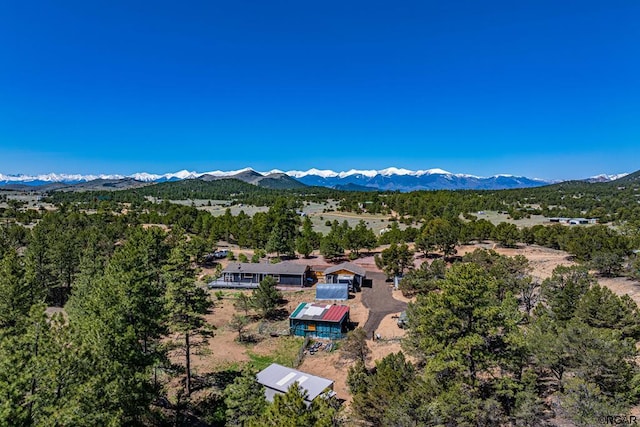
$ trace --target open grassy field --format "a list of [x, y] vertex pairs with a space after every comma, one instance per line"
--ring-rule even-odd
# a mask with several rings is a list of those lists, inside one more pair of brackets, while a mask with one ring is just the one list
[[[370, 228], [378, 235], [379, 231], [389, 226], [390, 215], [374, 215], [365, 213], [360, 214], [349, 212], [341, 212], [337, 211], [337, 204], [333, 201], [328, 201], [328, 204], [311, 203], [305, 206], [302, 210], [311, 220], [314, 226], [314, 230], [327, 235], [330, 227], [324, 224], [328, 221], [332, 222], [336, 220], [341, 223], [346, 220], [352, 229], [360, 220], [364, 220], [368, 227]], [[404, 224], [399, 224], [400, 228], [404, 228]]]
[[51, 204], [47, 203], [43, 203], [41, 200], [42, 196], [39, 194], [28, 192], [16, 191], [0, 190], [0, 208], [8, 208], [8, 205], [7, 201], [12, 200], [16, 200], [20, 202], [25, 203], [25, 207], [29, 209], [37, 209], [42, 206], [49, 210], [55, 207]]
[[[328, 200], [323, 203], [306, 203], [301, 211], [311, 219], [315, 230], [324, 234], [328, 233], [330, 227], [325, 225], [327, 221], [334, 222], [332, 221], [337, 220], [341, 223], [346, 220], [352, 228], [361, 220], [364, 220], [368, 227], [372, 229], [377, 235], [381, 230], [389, 226], [389, 215], [383, 215], [359, 214], [347, 212], [337, 212], [338, 202], [334, 200]], [[236, 215], [241, 211], [250, 216], [258, 212], [264, 212], [268, 211], [268, 207], [261, 207], [243, 204], [230, 206], [230, 201], [226, 200], [171, 200], [172, 203], [187, 205], [192, 205], [199, 209], [207, 211], [216, 217], [224, 214], [226, 209], [230, 209], [232, 215]], [[399, 224], [400, 228], [405, 228], [404, 224]]]
[[502, 222], [512, 223], [519, 227], [530, 227], [536, 225], [549, 225], [549, 220], [543, 216], [539, 215], [533, 215], [529, 218], [525, 218], [517, 220], [512, 219], [507, 213], [500, 213], [496, 211], [482, 211], [482, 213], [476, 212], [470, 213], [474, 215], [479, 219], [485, 219], [496, 225]]
[[171, 203], [190, 206], [191, 205], [195, 206], [197, 209], [204, 210], [210, 213], [214, 216], [223, 216], [227, 209], [230, 209], [232, 215], [236, 216], [242, 211], [249, 216], [253, 216], [256, 212], [264, 212], [268, 211], [268, 207], [263, 207], [241, 204], [231, 206], [229, 200], [222, 200], [197, 199], [193, 200], [170, 200]]

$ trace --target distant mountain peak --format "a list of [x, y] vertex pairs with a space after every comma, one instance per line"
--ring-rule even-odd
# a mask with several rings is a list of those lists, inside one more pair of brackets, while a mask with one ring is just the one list
[[[488, 177], [482, 177], [466, 174], [455, 174], [439, 168], [416, 170], [394, 167], [390, 167], [378, 170], [372, 169], [352, 169], [345, 171], [335, 171], [328, 169], [311, 168], [305, 171], [299, 170], [283, 171], [275, 168], [267, 172], [259, 172], [252, 168], [247, 167], [230, 171], [215, 170], [207, 172], [190, 171], [185, 169], [170, 173], [158, 174], [142, 172], [129, 175], [107, 174], [63, 174], [55, 173], [35, 175], [10, 175], [0, 174], [0, 184], [19, 184], [33, 186], [57, 183], [74, 184], [98, 180], [116, 180], [131, 179], [145, 183], [150, 183], [199, 178], [205, 180], [212, 180], [228, 178], [235, 178], [257, 185], [269, 186], [273, 188], [293, 188], [300, 185], [322, 186], [336, 188], [363, 188], [377, 190], [410, 191], [414, 190], [457, 189], [494, 189], [517, 188], [540, 186], [557, 182], [548, 180], [503, 174], [499, 174]], [[623, 178], [630, 174], [623, 173], [614, 175], [600, 174], [584, 180], [590, 182], [607, 182]]]
[[617, 180], [625, 177], [629, 175], [629, 173], [622, 173], [618, 174], [601, 174], [590, 177], [586, 179], [585, 180], [585, 181], [590, 182], [608, 182]]
[[338, 176], [338, 173], [331, 170], [322, 170], [314, 168], [305, 171], [291, 170], [285, 173], [290, 176], [296, 178], [301, 178], [308, 175], [320, 176], [324, 178], [333, 177]]

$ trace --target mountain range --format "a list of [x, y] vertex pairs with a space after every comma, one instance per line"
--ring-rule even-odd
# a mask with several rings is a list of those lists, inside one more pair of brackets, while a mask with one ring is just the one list
[[[121, 189], [147, 185], [155, 183], [188, 179], [200, 179], [206, 181], [225, 179], [236, 179], [266, 188], [282, 189], [309, 186], [318, 186], [355, 191], [396, 190], [403, 191], [426, 190], [472, 190], [483, 189], [490, 190], [534, 187], [557, 183], [554, 181], [510, 175], [496, 175], [488, 177], [482, 177], [466, 174], [455, 174], [441, 169], [413, 170], [392, 167], [380, 170], [358, 170], [354, 169], [344, 172], [336, 172], [331, 170], [311, 169], [304, 171], [293, 170], [289, 171], [274, 170], [267, 172], [258, 172], [250, 168], [232, 171], [213, 171], [201, 173], [184, 170], [174, 173], [160, 174], [138, 173], [130, 175], [92, 175], [70, 174], [23, 175], [5, 175], [0, 173], [0, 187], [17, 190], [37, 187], [42, 190], [51, 190], [73, 186], [83, 188]], [[605, 174], [583, 179], [588, 182], [609, 182], [623, 177], [628, 174], [609, 175]]]

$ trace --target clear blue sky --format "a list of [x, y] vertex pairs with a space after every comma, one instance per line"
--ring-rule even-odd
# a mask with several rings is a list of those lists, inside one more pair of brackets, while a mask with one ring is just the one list
[[250, 166], [257, 170], [327, 168], [337, 170], [400, 167], [412, 169], [443, 168], [451, 171], [484, 175], [507, 173], [553, 179], [579, 178], [601, 173], [631, 172], [640, 169], [640, 2], [636, 0], [434, 1], [313, 1], [245, 0], [163, 1], [111, 0], [53, 1], [4, 1], [0, 15], [0, 173], [116, 173], [227, 170]]

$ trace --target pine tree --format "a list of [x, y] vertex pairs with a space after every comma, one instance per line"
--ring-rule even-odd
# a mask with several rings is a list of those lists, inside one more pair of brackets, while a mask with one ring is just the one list
[[333, 221], [329, 233], [321, 239], [320, 246], [320, 253], [326, 258], [332, 260], [342, 257], [344, 254], [344, 240], [341, 229], [337, 221]]
[[252, 305], [260, 314], [264, 318], [270, 317], [274, 314], [279, 302], [282, 298], [280, 293], [276, 287], [277, 283], [273, 277], [267, 276], [261, 281], [256, 289], [252, 293]]
[[276, 394], [273, 401], [267, 408], [262, 418], [257, 422], [252, 422], [251, 426], [294, 427], [305, 427], [314, 426], [314, 418], [312, 413], [307, 406], [305, 402], [307, 394], [296, 382], [290, 386], [287, 392], [283, 394]]
[[270, 218], [272, 226], [266, 246], [266, 250], [271, 253], [275, 252], [279, 258], [281, 254], [293, 256], [295, 252], [295, 241], [297, 234], [298, 218], [294, 210], [287, 205], [287, 200], [283, 198], [279, 198], [269, 210], [268, 214]]
[[182, 342], [180, 346], [184, 354], [185, 359], [185, 391], [187, 396], [191, 396], [192, 386], [191, 355], [195, 347], [203, 344], [212, 333], [212, 329], [206, 322], [204, 315], [210, 311], [212, 304], [205, 290], [196, 286], [195, 279], [195, 271], [191, 266], [191, 262], [186, 250], [184, 242], [180, 242], [172, 251], [167, 264], [164, 269], [164, 278], [166, 285], [166, 307], [169, 331], [182, 337]]
[[408, 388], [412, 386], [416, 376], [415, 369], [411, 363], [406, 360], [403, 353], [399, 352], [387, 356], [376, 363], [376, 369], [366, 377], [365, 386], [361, 385], [362, 379], [358, 380], [354, 377], [359, 371], [350, 371], [351, 377], [349, 382], [356, 393], [354, 393], [352, 407], [356, 414], [361, 418], [375, 425], [383, 425], [382, 421], [385, 417], [385, 413], [388, 409]]
[[310, 254], [314, 251], [311, 242], [307, 236], [301, 235], [296, 240], [296, 251], [300, 254], [305, 258], [309, 258]]
[[257, 421], [263, 413], [267, 406], [267, 402], [265, 398], [264, 388], [256, 379], [255, 372], [246, 369], [242, 374], [234, 379], [233, 383], [228, 385], [225, 389], [224, 393], [225, 397], [225, 403], [227, 407], [226, 413], [228, 426], [236, 426], [241, 427], [249, 425], [253, 421]]
[[620, 332], [624, 338], [632, 338], [637, 341], [640, 337], [640, 312], [636, 304], [628, 295], [618, 296], [609, 289], [595, 283], [584, 295], [580, 300], [575, 312], [575, 317], [595, 328], [604, 328], [616, 330]]
[[33, 298], [32, 294], [25, 280], [25, 274], [22, 262], [14, 249], [9, 249], [0, 260], [0, 328], [16, 326], [18, 322], [25, 318], [28, 314], [32, 304], [36, 302]]
[[358, 361], [365, 363], [371, 351], [367, 344], [366, 337], [366, 331], [360, 327], [348, 333], [346, 338], [342, 342], [340, 347], [341, 355], [346, 358]]
[[238, 341], [241, 342], [243, 341], [243, 333], [245, 329], [249, 322], [249, 319], [245, 316], [234, 314], [229, 322], [228, 326], [230, 328], [238, 333]]
[[238, 292], [235, 297], [234, 306], [237, 310], [244, 312], [244, 316], [247, 317], [249, 312], [252, 307], [252, 301], [250, 296], [243, 292]]
[[164, 324], [165, 312], [164, 300], [165, 284], [162, 279], [162, 267], [166, 262], [170, 251], [164, 240], [167, 236], [161, 229], [154, 227], [147, 229], [139, 227], [131, 231], [124, 245], [116, 251], [108, 264], [106, 274], [117, 278], [124, 290], [126, 299], [127, 321], [133, 327], [142, 347], [143, 353], [150, 356], [159, 351], [158, 346], [161, 336], [167, 332]]
[[393, 244], [388, 248], [383, 250], [380, 254], [375, 256], [374, 259], [377, 267], [384, 271], [388, 278], [401, 275], [403, 274], [405, 270], [413, 265], [413, 253], [406, 244], [397, 245]]
[[151, 369], [162, 355], [155, 353], [146, 353], [142, 342], [136, 332], [136, 327], [141, 326], [132, 319], [130, 308], [133, 300], [128, 293], [127, 282], [120, 273], [110, 271], [103, 276], [94, 277], [81, 273], [74, 287], [74, 291], [65, 308], [69, 317], [69, 323], [72, 327], [70, 340], [75, 348], [78, 360], [82, 367], [79, 371], [88, 373], [90, 377], [84, 380], [86, 398], [101, 409], [98, 414], [111, 414], [123, 423], [139, 421], [148, 412], [150, 403], [157, 393], [151, 378]]
[[458, 243], [459, 239], [459, 230], [446, 219], [440, 218], [436, 218], [426, 223], [421, 232], [419, 238], [416, 242], [417, 247], [426, 254], [434, 249], [438, 249], [442, 251], [445, 257], [455, 254], [455, 247]]
[[358, 224], [352, 230], [349, 226], [344, 234], [344, 238], [345, 246], [354, 253], [354, 258], [358, 257], [361, 249], [373, 249], [376, 245], [377, 239], [372, 230], [368, 228], [363, 220], [360, 220]]
[[[502, 302], [497, 298], [497, 281], [479, 266], [474, 264], [454, 264], [449, 270], [441, 284], [441, 292], [418, 296], [417, 302], [410, 304], [407, 314], [409, 318], [409, 332], [404, 346], [427, 362], [427, 370], [436, 373], [446, 373], [474, 388], [484, 379], [484, 373], [498, 366], [506, 371], [510, 370], [508, 363], [513, 351], [518, 349], [515, 338], [519, 332], [517, 326], [521, 318], [515, 298], [508, 296]], [[506, 351], [509, 342], [514, 347]]]
[[551, 277], [543, 281], [541, 289], [542, 298], [549, 308], [551, 312], [556, 319], [562, 322], [567, 321], [572, 318], [576, 309], [578, 302], [587, 291], [596, 281], [583, 266], [558, 266], [553, 271]]

